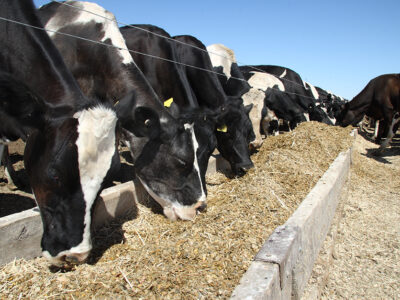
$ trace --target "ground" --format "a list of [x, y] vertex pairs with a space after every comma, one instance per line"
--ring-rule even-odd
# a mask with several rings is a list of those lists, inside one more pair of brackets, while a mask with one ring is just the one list
[[397, 138], [390, 149], [384, 151], [383, 156], [377, 156], [370, 155], [378, 146], [370, 141], [369, 135], [362, 133], [357, 137], [354, 146], [353, 159], [347, 196], [342, 199], [330, 232], [315, 266], [303, 299], [400, 299], [400, 175], [400, 142]]

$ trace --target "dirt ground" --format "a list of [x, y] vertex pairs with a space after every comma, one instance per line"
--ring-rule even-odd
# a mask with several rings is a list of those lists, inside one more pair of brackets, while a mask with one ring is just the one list
[[353, 164], [351, 168], [350, 179], [346, 197], [342, 198], [333, 224], [315, 265], [309, 284], [303, 295], [303, 299], [400, 299], [400, 175], [400, 135], [396, 136], [390, 149], [385, 150], [382, 156], [377, 157], [370, 154], [379, 146], [371, 142], [369, 134], [362, 133], [356, 138], [353, 154]]

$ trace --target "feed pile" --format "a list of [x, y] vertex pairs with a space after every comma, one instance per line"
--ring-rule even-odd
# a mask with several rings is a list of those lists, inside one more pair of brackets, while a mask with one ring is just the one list
[[266, 139], [260, 151], [251, 157], [256, 167], [241, 178], [230, 179], [221, 174], [216, 174], [207, 178], [208, 198], [208, 212], [198, 215], [194, 222], [172, 222], [146, 205], [138, 203], [138, 214], [128, 221], [112, 224], [98, 232], [95, 239], [94, 255], [89, 263], [78, 266], [67, 272], [52, 272], [43, 258], [28, 261], [16, 260], [0, 269], [0, 294], [2, 299], [13, 298], [55, 298], [60, 299], [101, 298], [186, 299], [205, 299], [228, 298], [264, 242], [276, 227], [284, 223], [341, 151], [347, 150], [353, 141], [349, 134], [352, 128], [340, 128], [314, 122], [307, 122], [300, 125], [292, 132]]

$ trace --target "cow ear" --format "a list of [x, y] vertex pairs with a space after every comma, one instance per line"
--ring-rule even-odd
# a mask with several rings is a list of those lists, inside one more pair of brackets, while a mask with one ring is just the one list
[[145, 107], [136, 107], [134, 114], [134, 120], [135, 128], [133, 128], [134, 134], [140, 137], [147, 137], [151, 139], [154, 139], [160, 136], [161, 130], [160, 120], [158, 115], [153, 109]]
[[245, 106], [244, 109], [246, 114], [249, 114], [251, 110], [253, 107], [253, 103], [250, 104]]

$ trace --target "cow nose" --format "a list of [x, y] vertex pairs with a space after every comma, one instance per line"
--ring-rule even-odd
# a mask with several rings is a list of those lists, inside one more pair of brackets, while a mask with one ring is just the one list
[[204, 202], [195, 210], [197, 210], [197, 214], [198, 213], [206, 212], [207, 208], [207, 204]]
[[248, 171], [254, 167], [254, 165], [255, 164], [251, 163], [246, 165], [240, 166], [240, 168], [243, 172], [247, 172]]
[[65, 257], [65, 261], [71, 264], [75, 264], [73, 265], [84, 263], [88, 257], [90, 252], [88, 251], [89, 252], [81, 253], [73, 253], [66, 256]]

